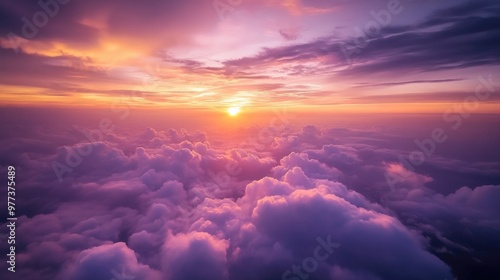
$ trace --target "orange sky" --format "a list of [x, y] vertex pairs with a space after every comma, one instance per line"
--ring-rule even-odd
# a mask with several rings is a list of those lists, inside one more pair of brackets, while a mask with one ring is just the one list
[[[412, 36], [415, 28], [420, 28], [441, 10], [451, 7], [457, 1], [445, 1], [435, 6], [413, 3], [401, 3], [397, 14], [382, 4], [366, 3], [361, 5], [332, 1], [281, 1], [267, 0], [232, 2], [233, 6], [214, 7], [214, 1], [190, 1], [157, 3], [94, 1], [72, 1], [57, 8], [45, 25], [37, 27], [32, 16], [43, 8], [34, 4], [15, 2], [1, 4], [10, 15], [3, 29], [5, 36], [0, 37], [0, 57], [4, 63], [0, 68], [0, 104], [4, 106], [68, 106], [109, 108], [118, 106], [174, 108], [193, 108], [223, 110], [230, 107], [241, 107], [243, 111], [266, 107], [289, 107], [337, 112], [443, 112], [466, 100], [479, 103], [474, 112], [500, 112], [499, 98], [483, 80], [491, 80], [497, 85], [499, 69], [493, 55], [480, 48], [475, 52], [469, 48], [440, 54], [450, 35], [440, 27], [422, 30], [428, 37], [410, 44], [397, 36]], [[389, 26], [399, 26], [400, 30], [389, 39], [390, 29], [382, 29], [386, 24], [377, 17], [391, 11]], [[475, 91], [481, 85], [492, 94], [483, 99], [477, 98]], [[380, 27], [379, 35], [370, 35], [366, 27], [375, 22]], [[370, 40], [368, 44], [356, 46], [357, 31]], [[461, 41], [474, 45], [475, 41], [464, 30]], [[430, 38], [443, 38], [441, 47]], [[456, 24], [459, 32], [461, 27], [450, 18], [450, 24]]]

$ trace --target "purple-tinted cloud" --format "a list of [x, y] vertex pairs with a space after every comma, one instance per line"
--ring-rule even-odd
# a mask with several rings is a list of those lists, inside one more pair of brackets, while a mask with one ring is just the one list
[[[15, 277], [38, 279], [111, 279], [121, 275], [143, 279], [278, 279], [295, 265], [303, 267], [291, 273], [305, 272], [303, 261], [314, 254], [319, 239], [339, 245], [310, 274], [313, 279], [446, 279], [461, 265], [480, 268], [495, 274], [489, 258], [495, 254], [498, 232], [498, 173], [482, 169], [496, 167], [495, 163], [470, 164], [444, 157], [432, 157], [424, 168], [410, 171], [397, 164], [398, 155], [407, 151], [400, 136], [393, 134], [389, 127], [373, 130], [305, 126], [296, 132], [288, 130], [278, 133], [263, 147], [247, 147], [229, 150], [212, 143], [204, 132], [147, 129], [139, 133], [110, 133], [97, 142], [89, 143], [81, 132], [61, 131], [46, 142], [41, 131], [33, 131], [20, 138], [20, 142], [14, 137], [1, 141], [4, 146], [17, 144], [7, 157], [15, 162], [19, 173], [34, 176], [19, 176], [19, 204], [23, 206], [19, 211], [17, 245], [19, 270]], [[83, 152], [89, 144], [94, 148], [60, 183], [50, 164], [55, 160], [66, 164], [67, 149]], [[438, 177], [444, 169], [482, 179], [496, 184], [463, 186]], [[384, 177], [385, 172], [395, 172], [407, 179], [391, 190]], [[460, 263], [454, 254], [464, 255], [465, 265]], [[430, 189], [431, 184], [442, 184], [444, 189]], [[15, 154], [25, 146], [27, 151], [20, 156]], [[481, 264], [468, 262], [479, 257]]]

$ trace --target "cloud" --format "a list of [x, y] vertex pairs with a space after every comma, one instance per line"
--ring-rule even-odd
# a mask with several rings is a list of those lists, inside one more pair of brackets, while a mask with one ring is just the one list
[[166, 241], [163, 254], [163, 263], [162, 267], [168, 279], [173, 279], [186, 280], [191, 279], [195, 280], [200, 279], [211, 279], [218, 280], [227, 279], [226, 262], [226, 252], [228, 245], [227, 241], [223, 240], [219, 240], [208, 234], [204, 233], [191, 233], [186, 235], [182, 234], [171, 237]]
[[[399, 279], [407, 277], [415, 277], [423, 279], [432, 278], [447, 278], [449, 274], [447, 266], [435, 257], [419, 248], [417, 239], [396, 220], [388, 216], [357, 207], [337, 196], [315, 189], [313, 190], [298, 190], [287, 197], [267, 197], [261, 200], [253, 212], [253, 218], [257, 228], [265, 233], [278, 242], [291, 249], [293, 254], [297, 256], [307, 256], [307, 249], [311, 250], [312, 242], [318, 236], [330, 236], [334, 242], [341, 244], [337, 254], [333, 252], [330, 262], [339, 264], [348, 269], [369, 272], [383, 279]], [[393, 267], [406, 268], [397, 271], [390, 269]], [[421, 266], [426, 272], [418, 272]]]
[[393, 86], [411, 84], [430, 83], [444, 83], [448, 82], [461, 81], [465, 79], [456, 78], [458, 79], [450, 79], [430, 80], [416, 80], [399, 82], [385, 83], [374, 84], [366, 85], [360, 85], [356, 87], [377, 86]]
[[[443, 71], [475, 68], [483, 70], [499, 64], [496, 50], [498, 34], [498, 4], [493, 1], [469, 1], [462, 3], [447, 1], [438, 8], [421, 10], [410, 6], [403, 12], [410, 14], [413, 22], [403, 25], [389, 25], [380, 29], [380, 34], [366, 39], [359, 35], [351, 36], [357, 26], [362, 29], [367, 22], [364, 8], [376, 8], [371, 1], [277, 1], [271, 0], [253, 1], [231, 6], [231, 23], [219, 19], [211, 1], [163, 1], [149, 0], [138, 3], [134, 1], [72, 1], [60, 6], [57, 13], [31, 40], [22, 39], [23, 17], [32, 20], [34, 14], [43, 10], [37, 2], [8, 0], [2, 3], [2, 22], [0, 42], [0, 57], [5, 63], [0, 66], [0, 82], [5, 88], [4, 104], [31, 104], [33, 100], [53, 104], [68, 103], [70, 99], [90, 105], [116, 102], [116, 96], [136, 96], [130, 103], [176, 105], [216, 106], [234, 95], [234, 91], [249, 92], [251, 103], [260, 105], [285, 102], [297, 104], [325, 104], [381, 102], [409, 103], [419, 101], [439, 103], [442, 90], [433, 90], [434, 96], [414, 94], [408, 97], [394, 94], [373, 95], [363, 100], [357, 93], [372, 87], [387, 87], [419, 84], [438, 87], [438, 81], [456, 84], [461, 80]], [[275, 16], [283, 24], [279, 26], [264, 19], [260, 21], [259, 29], [272, 30], [273, 35], [258, 35], [246, 26], [254, 27], [255, 14]], [[324, 15], [351, 15], [343, 27]], [[239, 32], [248, 34], [242, 51], [235, 52]], [[340, 94], [351, 87], [354, 94], [347, 99]], [[447, 93], [445, 101], [453, 101], [462, 96]], [[423, 76], [416, 79], [407, 77], [416, 73]], [[366, 46], [361, 47], [355, 42], [365, 40]], [[440, 77], [429, 80], [429, 75]], [[186, 23], [185, 18], [195, 19]], [[380, 82], [381, 77], [390, 81]], [[276, 43], [285, 40], [286, 44]]]
[[[225, 66], [236, 66], [245, 69], [272, 65], [284, 67], [287, 63], [300, 64], [321, 59], [321, 73], [328, 74], [354, 75], [398, 71], [411, 72], [448, 70], [453, 69], [461, 69], [470, 67], [498, 65], [499, 59], [494, 47], [498, 45], [498, 12], [498, 4], [493, 1], [474, 1], [444, 9], [434, 13], [424, 20], [414, 25], [400, 26], [389, 26], [381, 29], [381, 35], [367, 40], [364, 48], [354, 44], [355, 40], [366, 40], [362, 37], [348, 38], [340, 38], [336, 36], [326, 36], [309, 42], [272, 48], [265, 48], [257, 55], [226, 61]], [[345, 53], [351, 53], [350, 58], [349, 68], [345, 69], [346, 62]]]
[[[438, 176], [440, 169], [424, 173], [420, 170], [410, 171], [391, 163], [401, 152], [395, 143], [402, 140], [380, 130], [332, 129], [306, 126], [299, 131], [285, 130], [277, 133], [262, 150], [252, 146], [232, 149], [211, 143], [205, 133], [174, 130], [161, 131], [150, 128], [140, 132], [110, 133], [94, 144], [82, 140], [85, 136], [73, 131], [58, 131], [49, 142], [31, 140], [42, 139], [42, 131], [32, 131], [20, 141], [13, 137], [2, 140], [2, 144], [28, 147], [25, 154], [17, 157], [18, 150], [6, 151], [8, 158], [14, 159], [23, 173], [34, 175], [19, 177], [21, 203], [24, 207], [19, 211], [18, 249], [20, 277], [42, 279], [113, 279], [114, 273], [146, 279], [278, 279], [295, 265], [303, 266], [304, 259], [314, 255], [319, 239], [340, 245], [311, 274], [314, 279], [329, 279], [334, 276], [349, 279], [439, 279], [452, 278], [450, 265], [454, 269], [458, 263], [447, 261], [450, 253], [463, 252], [468, 258], [479, 257], [478, 252], [483, 249], [489, 252], [488, 245], [498, 233], [497, 186], [459, 187], [451, 194], [442, 194], [429, 188], [430, 183], [444, 183]], [[49, 162], [56, 160], [65, 162], [67, 148], [82, 152], [92, 144], [94, 149], [59, 183]], [[391, 193], [383, 174], [388, 170], [408, 178]], [[464, 164], [455, 161], [430, 159], [434, 165], [453, 169]], [[468, 172], [477, 176], [493, 176], [479, 171], [483, 165], [471, 165]], [[467, 235], [480, 236], [485, 242], [472, 242]]]
[[280, 28], [279, 33], [285, 40], [289, 41], [293, 41], [298, 39], [300, 35], [300, 31], [299, 28], [290, 28], [288, 29], [281, 29]]
[[105, 245], [82, 251], [78, 256], [75, 265], [68, 267], [66, 272], [63, 272], [63, 276], [57, 279], [94, 279], [105, 280], [112, 279], [119, 276], [124, 277], [133, 277], [133, 279], [160, 279], [160, 275], [156, 272], [152, 271], [145, 265], [138, 264], [134, 252], [127, 247], [125, 243], [113, 243], [115, 244]]
[[[143, 2], [106, 0], [107, 1], [88, 1], [84, 2], [70, 1], [63, 5], [59, 4], [55, 16], [50, 18], [47, 24], [39, 29], [34, 40], [44, 42], [60, 42], [74, 49], [97, 47], [104, 38], [125, 42], [131, 39], [138, 43], [147, 40], [151, 51], [163, 44], [174, 44], [184, 40], [189, 33], [209, 30], [214, 27], [218, 19], [210, 1], [186, 1], [182, 2], [172, 1], [147, 1]], [[23, 1], [8, 1], [3, 3], [5, 13], [10, 15], [4, 19], [5, 23], [2, 29], [3, 33], [12, 32], [22, 36], [23, 17], [32, 22], [34, 14], [38, 11], [43, 11], [41, 6], [37, 2]], [[196, 19], [187, 23], [183, 20], [185, 16], [196, 14]], [[146, 47], [145, 43], [134, 46], [137, 47]], [[164, 28], [150, 28], [155, 26], [161, 26]]]

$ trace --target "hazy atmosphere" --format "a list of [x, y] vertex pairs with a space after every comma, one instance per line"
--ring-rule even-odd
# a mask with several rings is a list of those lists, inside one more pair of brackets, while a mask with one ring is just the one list
[[500, 3], [493, 0], [351, 0], [99, 0], [0, 0], [0, 169], [4, 187], [0, 194], [0, 279], [67, 280], [463, 280], [500, 279]]

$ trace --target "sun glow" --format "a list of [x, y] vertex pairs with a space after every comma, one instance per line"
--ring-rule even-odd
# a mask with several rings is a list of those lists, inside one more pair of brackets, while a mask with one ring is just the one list
[[235, 116], [239, 114], [241, 110], [241, 108], [239, 107], [231, 107], [227, 109], [228, 114], [231, 116]]

